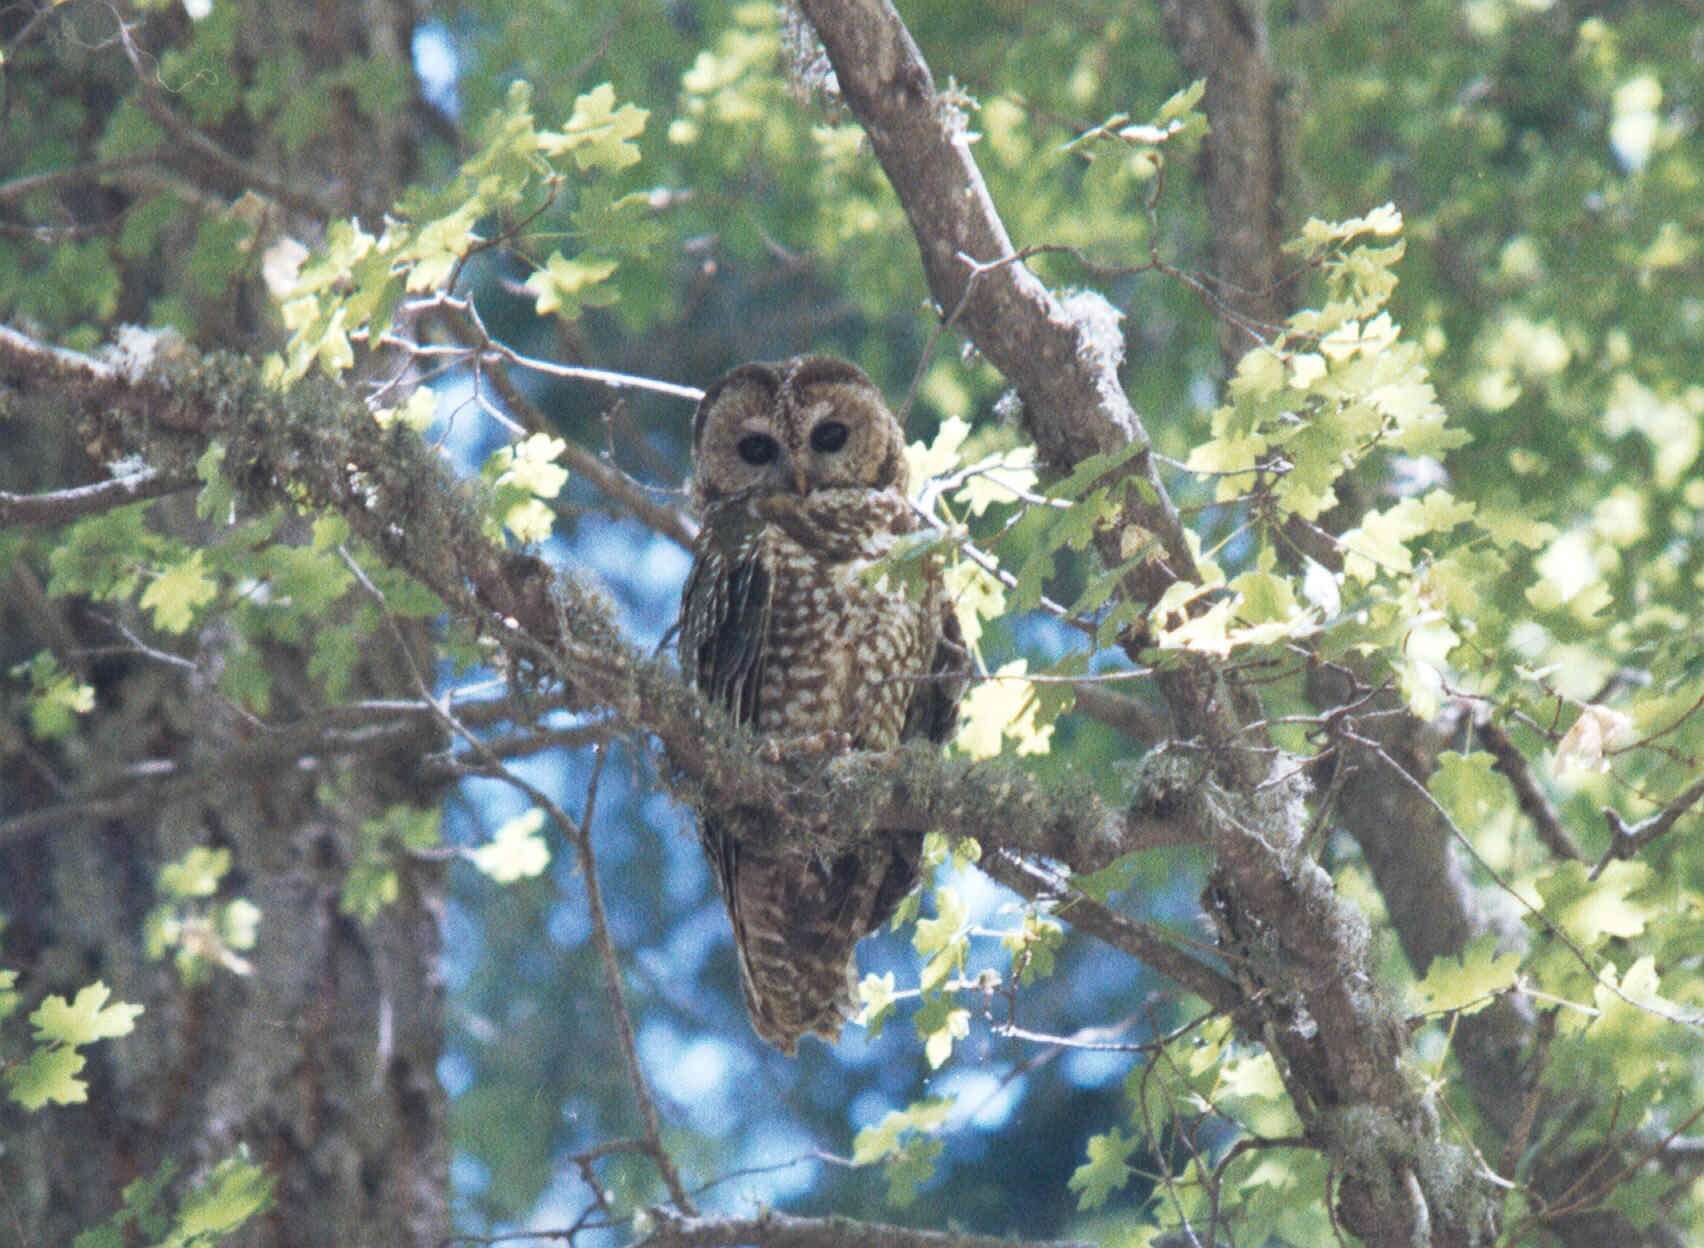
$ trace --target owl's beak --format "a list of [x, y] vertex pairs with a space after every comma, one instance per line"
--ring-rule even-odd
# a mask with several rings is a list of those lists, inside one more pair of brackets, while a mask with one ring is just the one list
[[793, 466], [792, 473], [793, 483], [797, 494], [802, 497], [808, 493], [808, 484], [804, 465], [800, 463]]

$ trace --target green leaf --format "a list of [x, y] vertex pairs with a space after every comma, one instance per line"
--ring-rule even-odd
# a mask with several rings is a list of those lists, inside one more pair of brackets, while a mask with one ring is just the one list
[[934, 1175], [936, 1161], [944, 1149], [944, 1142], [934, 1139], [916, 1138], [911, 1140], [884, 1163], [884, 1174], [888, 1182], [887, 1201], [896, 1207], [905, 1208], [914, 1202], [919, 1188]]
[[141, 596], [140, 605], [152, 613], [155, 625], [165, 632], [177, 634], [187, 631], [194, 619], [196, 609], [210, 602], [216, 594], [217, 584], [205, 573], [203, 552], [198, 550], [188, 557], [164, 571], [151, 582]]
[[201, 296], [217, 298], [247, 268], [255, 226], [234, 209], [226, 215], [203, 217], [198, 225], [195, 243], [184, 262], [186, 273]]
[[931, 479], [951, 473], [958, 467], [958, 452], [970, 432], [969, 423], [953, 415], [942, 422], [933, 441], [927, 445], [920, 441], [907, 445], [905, 453], [910, 487], [915, 496]]
[[1036, 686], [1026, 679], [1028, 659], [1017, 659], [1003, 665], [987, 679], [976, 682], [961, 704], [961, 726], [954, 740], [955, 749], [973, 758], [993, 758], [1001, 753], [1009, 737], [1018, 755], [1040, 755], [1050, 751], [1054, 725], [1048, 718], [1036, 692]]
[[861, 1005], [857, 1021], [868, 1030], [871, 1040], [879, 1036], [894, 1005], [896, 989], [896, 976], [892, 971], [879, 975], [872, 973], [866, 974], [858, 986], [858, 995]]
[[1130, 886], [1140, 874], [1142, 855], [1141, 851], [1133, 851], [1117, 858], [1106, 866], [1094, 872], [1071, 875], [1072, 886], [1097, 902], [1106, 902], [1110, 896]]
[[561, 132], [539, 134], [539, 149], [552, 158], [571, 152], [577, 166], [583, 171], [598, 168], [615, 173], [640, 161], [640, 153], [636, 143], [630, 142], [643, 132], [649, 115], [648, 111], [629, 104], [616, 108], [614, 87], [607, 82], [578, 97], [569, 121]]
[[166, 896], [182, 899], [211, 896], [217, 891], [220, 879], [231, 869], [232, 853], [230, 849], [199, 846], [190, 850], [180, 859], [161, 868], [156, 883], [157, 891]]
[[1032, 912], [1026, 914], [1021, 927], [1002, 936], [1002, 944], [1011, 956], [1011, 968], [1020, 985], [1027, 985], [1054, 974], [1056, 951], [1063, 945], [1064, 931], [1059, 923]]
[[855, 1166], [863, 1166], [886, 1159], [900, 1148], [904, 1137], [911, 1133], [935, 1134], [943, 1127], [954, 1105], [952, 1097], [930, 1097], [911, 1103], [905, 1110], [891, 1110], [878, 1124], [861, 1129], [855, 1138], [852, 1161]]
[[360, 830], [358, 855], [344, 878], [340, 899], [340, 910], [364, 923], [369, 922], [400, 895], [400, 881], [393, 856], [396, 848], [419, 851], [435, 848], [441, 843], [441, 812], [435, 808], [418, 808], [400, 804], [388, 807], [381, 816], [363, 821]]
[[22, 996], [15, 990], [18, 975], [18, 971], [0, 968], [0, 1021], [9, 1016], [18, 1008]]
[[917, 922], [913, 943], [919, 954], [931, 955], [949, 947], [961, 938], [968, 919], [968, 908], [952, 886], [943, 886], [935, 891], [936, 917]]
[[180, 1207], [174, 1231], [180, 1242], [187, 1243], [199, 1237], [222, 1235], [235, 1230], [271, 1204], [274, 1179], [249, 1159], [244, 1149], [218, 1164], [202, 1185], [185, 1197]]
[[914, 1016], [914, 1024], [918, 1035], [925, 1043], [925, 1055], [931, 1069], [937, 1069], [950, 1057], [955, 1041], [967, 1037], [969, 1029], [969, 1010], [952, 1006], [952, 997], [943, 993], [931, 997]]
[[1127, 1163], [1140, 1141], [1134, 1137], [1125, 1137], [1120, 1129], [1115, 1128], [1106, 1133], [1091, 1137], [1087, 1145], [1088, 1160], [1074, 1171], [1067, 1184], [1068, 1190], [1079, 1193], [1078, 1210], [1088, 1210], [1102, 1207], [1111, 1194], [1123, 1188], [1135, 1172]]
[[381, 429], [388, 429], [395, 425], [399, 425], [416, 433], [424, 433], [436, 418], [437, 404], [436, 392], [427, 386], [419, 386], [400, 407], [373, 409], [373, 418]]
[[1204, 97], [1206, 86], [1206, 79], [1198, 78], [1186, 87], [1173, 94], [1154, 115], [1151, 123], [1156, 126], [1163, 126], [1172, 120], [1181, 118], [1195, 110]]
[[1607, 937], [1630, 938], [1642, 934], [1649, 920], [1661, 913], [1661, 906], [1633, 899], [1651, 882], [1651, 869], [1642, 862], [1610, 862], [1596, 881], [1588, 878], [1588, 866], [1576, 861], [1566, 862], [1536, 884], [1543, 903], [1543, 914], [1588, 950]]
[[61, 1105], [82, 1103], [87, 1100], [87, 1083], [77, 1077], [85, 1065], [85, 1057], [74, 1048], [66, 1045], [36, 1047], [28, 1059], [6, 1071], [10, 1099], [31, 1111], [37, 1111], [50, 1101]]
[[512, 487], [541, 498], [556, 498], [568, 477], [568, 470], [553, 462], [565, 452], [567, 444], [563, 439], [540, 433], [532, 435], [511, 446], [501, 448], [493, 454], [485, 469], [498, 488]]
[[1494, 758], [1484, 751], [1466, 754], [1451, 750], [1440, 754], [1437, 767], [1427, 786], [1459, 828], [1476, 829], [1485, 827], [1495, 812], [1507, 804], [1507, 785], [1494, 772]]
[[998, 503], [1013, 503], [1021, 501], [1020, 496], [1035, 492], [1037, 473], [1034, 466], [1036, 453], [1035, 446], [1025, 445], [989, 456], [968, 470], [972, 473], [955, 495], [956, 500], [966, 506], [972, 515], [981, 517], [989, 506]]
[[968, 909], [952, 886], [944, 886], [935, 890], [936, 917], [917, 921], [913, 939], [914, 949], [929, 959], [921, 974], [921, 987], [926, 993], [942, 985], [954, 971], [961, 969], [968, 952]]
[[42, 741], [58, 740], [70, 736], [75, 729], [77, 716], [93, 711], [95, 704], [94, 688], [61, 668], [57, 659], [50, 651], [41, 651], [29, 661], [12, 669], [14, 674], [27, 674], [30, 680], [29, 713], [32, 734]]
[[1326, 222], [1316, 218], [1310, 219], [1304, 227], [1299, 241], [1286, 245], [1285, 250], [1318, 252], [1331, 245], [1368, 234], [1379, 236], [1392, 236], [1400, 233], [1402, 226], [1402, 216], [1392, 203], [1387, 203], [1365, 216], [1338, 223]]
[[1258, 1052], [1227, 1061], [1220, 1067], [1219, 1086], [1224, 1095], [1241, 1100], [1273, 1100], [1287, 1098], [1287, 1092], [1276, 1063], [1270, 1053]]
[[616, 291], [601, 284], [615, 272], [618, 263], [614, 260], [578, 257], [569, 260], [559, 252], [553, 252], [543, 267], [537, 270], [522, 284], [536, 299], [535, 309], [540, 318], [557, 313], [572, 320], [585, 307], [607, 306], [618, 298]]
[[507, 884], [523, 878], [535, 877], [543, 872], [550, 862], [550, 851], [543, 838], [538, 834], [545, 821], [544, 811], [536, 807], [506, 822], [486, 845], [468, 851], [468, 857], [479, 870], [500, 884]]
[[1075, 501], [1085, 494], [1103, 477], [1147, 449], [1140, 441], [1132, 440], [1121, 447], [1081, 459], [1068, 476], [1052, 485], [1047, 492], [1050, 497]]
[[177, 1163], [169, 1158], [162, 1161], [151, 1176], [134, 1180], [125, 1186], [122, 1193], [123, 1204], [107, 1221], [80, 1233], [73, 1242], [73, 1248], [125, 1248], [128, 1241], [125, 1228], [134, 1222], [141, 1235], [154, 1240], [168, 1231], [167, 1221], [158, 1211], [166, 1188], [179, 1169]]
[[224, 444], [216, 440], [209, 443], [208, 448], [197, 461], [196, 468], [197, 477], [204, 483], [196, 502], [196, 513], [199, 518], [223, 525], [230, 523], [233, 515], [234, 491], [230, 483], [223, 477], [221, 470], [226, 453]]
[[382, 859], [365, 859], [352, 864], [344, 879], [340, 895], [339, 907], [341, 912], [354, 917], [364, 924], [370, 922], [388, 905], [395, 901], [400, 894], [400, 881], [394, 866]]
[[127, 1220], [134, 1219], [143, 1234], [151, 1237], [163, 1235], [168, 1231], [168, 1219], [161, 1208], [166, 1190], [179, 1169], [179, 1163], [169, 1158], [162, 1161], [153, 1175], [135, 1180], [125, 1186], [122, 1193], [124, 1205], [119, 1215]]
[[1489, 1005], [1494, 997], [1514, 985], [1521, 958], [1518, 952], [1496, 953], [1497, 937], [1488, 932], [1474, 941], [1457, 956], [1442, 956], [1433, 958], [1423, 979], [1409, 988], [1409, 1005], [1412, 1012], [1419, 1014], [1458, 1012], [1464, 1015], [1475, 1013]]
[[114, 509], [105, 515], [86, 518], [67, 529], [48, 558], [50, 573], [48, 593], [55, 596], [83, 593], [101, 601], [128, 598], [142, 579], [139, 565], [164, 546], [164, 540], [147, 529], [144, 521], [146, 502]]
[[72, 1003], [59, 996], [49, 996], [28, 1019], [35, 1028], [35, 1039], [45, 1042], [56, 1041], [69, 1046], [86, 1045], [99, 1040], [123, 1036], [134, 1030], [135, 1019], [145, 1011], [143, 1006], [119, 1002], [106, 1005], [112, 991], [102, 982], [98, 981], [82, 988]]

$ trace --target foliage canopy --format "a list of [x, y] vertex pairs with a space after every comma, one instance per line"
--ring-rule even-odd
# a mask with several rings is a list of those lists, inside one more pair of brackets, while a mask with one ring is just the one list
[[[342, 55], [238, 0], [47, 5], [0, 18], [6, 110], [32, 130], [0, 141], [0, 560], [21, 588], [4, 616], [6, 794], [0, 796], [0, 1042], [5, 1132], [75, 1152], [73, 1110], [121, 1117], [146, 1053], [174, 1053], [204, 1006], [262, 1017], [305, 915], [416, 969], [406, 1011], [424, 1064], [423, 1154], [469, 1235], [531, 1229], [575, 1242], [750, 1243], [748, 1224], [693, 1241], [682, 1218], [744, 1217], [756, 1206], [1115, 1244], [1212, 1243], [1660, 1244], [1703, 1236], [1704, 870], [1697, 849], [1704, 784], [1704, 423], [1700, 91], [1694, 9], [1652, 0], [1600, 12], [1556, 1], [901, 5], [935, 88], [896, 88], [907, 52], [882, 4], [432, 5]], [[864, 575], [944, 574], [979, 667], [951, 753], [779, 764], [679, 690], [662, 658], [695, 524], [682, 508], [691, 400], [728, 365], [813, 349], [844, 353], [881, 382], [910, 428], [913, 499], [935, 526]], [[859, 1035], [787, 1063], [748, 1034], [721, 910], [688, 829], [690, 802], [840, 811], [848, 836], [899, 823], [925, 830], [926, 883], [864, 954]], [[257, 1243], [304, 1199], [264, 1112], [217, 1123], [149, 1102], [137, 1111], [174, 1151], [156, 1168], [103, 1176], [77, 1245]], [[128, 886], [107, 931], [75, 929], [79, 864], [120, 862]], [[268, 821], [324, 836], [317, 859], [229, 829]], [[951, 152], [986, 181], [921, 214]], [[1191, 23], [1223, 18], [1244, 38], [1204, 53]], [[449, 1010], [436, 1007], [434, 938], [442, 906]], [[260, 817], [211, 777], [258, 776]], [[383, 1171], [389, 1145], [353, 1134], [350, 1154]], [[862, 1232], [821, 1218], [813, 1248]], [[311, 873], [327, 904], [288, 910]], [[1003, 222], [1006, 251], [962, 249]], [[1282, 185], [1236, 176], [1264, 160]]]

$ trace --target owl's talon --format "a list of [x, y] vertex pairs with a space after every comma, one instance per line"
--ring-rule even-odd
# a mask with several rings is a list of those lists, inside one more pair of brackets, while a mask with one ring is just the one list
[[766, 739], [759, 752], [762, 759], [772, 765], [788, 761], [849, 752], [853, 746], [851, 734], [835, 730], [825, 730], [802, 736]]

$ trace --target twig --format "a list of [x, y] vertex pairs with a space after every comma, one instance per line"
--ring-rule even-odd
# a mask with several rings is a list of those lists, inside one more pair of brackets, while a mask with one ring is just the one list
[[[606, 497], [650, 528], [689, 549], [697, 535], [698, 525], [681, 511], [658, 503], [647, 494], [645, 488], [624, 472], [571, 439], [565, 439], [567, 446], [562, 458], [571, 470], [593, 483]], [[508, 407], [520, 415], [529, 428], [542, 432], [550, 427], [544, 415], [516, 386], [505, 368], [496, 367], [489, 374], [495, 388]]]
[[1589, 875], [1596, 880], [1610, 861], [1631, 859], [1646, 846], [1669, 832], [1680, 818], [1704, 796], [1704, 777], [1701, 777], [1657, 813], [1635, 824], [1628, 825], [1616, 810], [1606, 807], [1603, 812], [1612, 834], [1611, 843]]
[[597, 874], [590, 832], [598, 787], [607, 752], [599, 745], [588, 787], [585, 810], [578, 829], [568, 824], [586, 890], [591, 928], [631, 1085], [644, 1128], [647, 1151], [657, 1167], [676, 1207], [689, 1214], [697, 1211], [662, 1140], [660, 1117], [637, 1054], [635, 1030], [626, 1004], [619, 961], [609, 929], [606, 911]]
[[1134, 956], [1196, 994], [1220, 1011], [1235, 1013], [1247, 1003], [1236, 983], [1178, 948], [1180, 938], [1161, 935], [1153, 926], [1133, 920], [1075, 891], [1039, 867], [1002, 850], [984, 856], [979, 865], [986, 874], [1024, 896], [1033, 899], [1069, 898], [1057, 913], [1077, 927]]
[[662, 1144], [659, 1114], [637, 1055], [635, 1032], [622, 987], [620, 965], [608, 927], [607, 914], [597, 877], [589, 830], [606, 753], [601, 743], [596, 749], [595, 762], [588, 788], [584, 817], [578, 824], [553, 799], [492, 756], [483, 742], [434, 698], [396, 619], [382, 593], [343, 546], [338, 553], [355, 578], [378, 603], [422, 695], [438, 713], [446, 727], [459, 734], [489, 765], [489, 773], [523, 792], [552, 817], [574, 847], [586, 886], [591, 924], [630, 1081], [643, 1124], [646, 1151], [656, 1165], [676, 1206], [689, 1213], [696, 1211], [671, 1158]]
[[322, 221], [337, 215], [332, 204], [274, 177], [268, 172], [233, 155], [208, 135], [183, 120], [161, 96], [158, 75], [144, 64], [142, 51], [136, 44], [129, 20], [118, 16], [118, 38], [137, 78], [142, 105], [149, 115], [167, 130], [183, 147], [235, 181], [239, 186], [259, 190], [282, 204]]
[[97, 181], [109, 174], [127, 171], [147, 165], [155, 158], [151, 155], [136, 155], [105, 161], [98, 161], [16, 177], [0, 184], [0, 203], [6, 203], [61, 184], [88, 181]]
[[[1498, 887], [1532, 915], [1544, 930], [1562, 944], [1597, 984], [1631, 1007], [1668, 1022], [1695, 1029], [1704, 1029], [1704, 1015], [1682, 1017], [1629, 997], [1612, 979], [1606, 979], [1601, 971], [1566, 931], [1511, 885], [1480, 852], [1456, 821], [1431, 792], [1389, 755], [1381, 743], [1344, 728], [1342, 735], [1374, 754], [1404, 783], [1417, 791], [1445, 823], [1454, 838], [1481, 868], [1487, 872]], [[1704, 780], [1699, 780], [1688, 804], [1704, 794]]]

